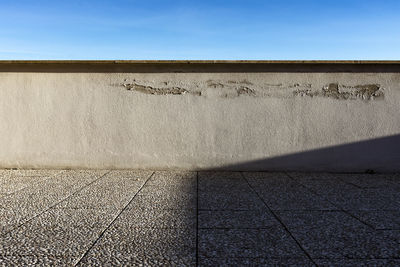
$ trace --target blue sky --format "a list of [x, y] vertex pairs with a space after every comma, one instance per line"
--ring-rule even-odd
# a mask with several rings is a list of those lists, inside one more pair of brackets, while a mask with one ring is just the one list
[[0, 59], [233, 59], [296, 59], [380, 59], [385, 60], [400, 59], [400, 0], [297, 0], [275, 0], [269, 1], [245, 0], [241, 1], [203, 0], [194, 1], [116, 0], [0, 0]]

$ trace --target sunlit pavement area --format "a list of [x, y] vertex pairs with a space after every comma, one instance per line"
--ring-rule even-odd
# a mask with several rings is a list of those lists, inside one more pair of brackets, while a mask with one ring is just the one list
[[400, 266], [400, 174], [355, 174], [236, 172], [197, 172], [57, 170], [0, 170], [0, 218], [1, 222], [0, 263], [5, 266], [34, 264], [41, 265], [94, 266], [117, 265], [241, 266], [245, 265], [344, 266]]

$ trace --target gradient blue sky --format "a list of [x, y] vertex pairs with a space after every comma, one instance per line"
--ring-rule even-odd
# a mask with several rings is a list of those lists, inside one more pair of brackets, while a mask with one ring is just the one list
[[0, 0], [0, 59], [294, 59], [400, 59], [400, 0], [394, 0], [281, 0], [265, 1], [250, 0], [236, 1], [208, 0], [191, 1], [119, 0]]

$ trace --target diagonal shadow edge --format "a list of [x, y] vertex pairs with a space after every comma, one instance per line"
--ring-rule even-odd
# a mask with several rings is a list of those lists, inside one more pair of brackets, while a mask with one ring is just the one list
[[310, 171], [317, 172], [400, 172], [400, 134], [346, 144], [333, 146], [301, 152], [274, 157], [225, 165], [220, 167], [211, 168], [208, 170], [219, 171], [223, 170], [234, 171], [293, 171], [306, 172]]

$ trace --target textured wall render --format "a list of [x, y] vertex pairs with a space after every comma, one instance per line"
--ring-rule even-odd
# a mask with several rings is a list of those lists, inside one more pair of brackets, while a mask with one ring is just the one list
[[397, 137], [400, 133], [400, 73], [378, 73], [258, 72], [212, 73], [203, 72], [193, 73], [80, 73], [0, 72], [0, 167], [37, 168], [47, 167], [56, 168], [157, 168], [201, 169], [216, 168], [251, 170], [349, 171], [400, 171], [400, 143]]

